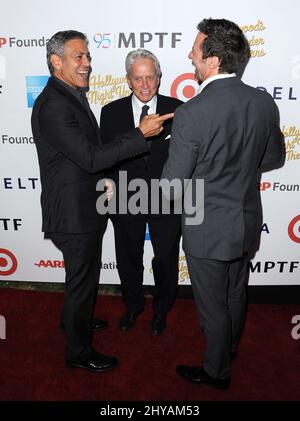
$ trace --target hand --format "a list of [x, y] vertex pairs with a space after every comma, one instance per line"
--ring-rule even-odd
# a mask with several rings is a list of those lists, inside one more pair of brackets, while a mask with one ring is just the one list
[[113, 185], [112, 181], [108, 179], [105, 179], [104, 182], [106, 189], [106, 193], [107, 199], [109, 202], [112, 198], [114, 194]]
[[163, 130], [163, 125], [164, 121], [168, 119], [173, 118], [174, 114], [175, 113], [170, 113], [160, 116], [158, 115], [160, 114], [154, 114], [145, 116], [140, 123], [138, 127], [142, 132], [145, 138], [156, 136]]

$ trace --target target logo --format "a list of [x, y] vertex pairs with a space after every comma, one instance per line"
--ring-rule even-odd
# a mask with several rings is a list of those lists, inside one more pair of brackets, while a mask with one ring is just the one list
[[4, 276], [8, 276], [12, 274], [16, 271], [18, 265], [17, 260], [13, 253], [6, 249], [4, 249], [0, 248], [0, 275]]
[[288, 229], [288, 233], [291, 240], [297, 243], [300, 243], [300, 215], [298, 215], [294, 218], [293, 218], [289, 224]]
[[193, 73], [185, 73], [180, 75], [176, 78], [172, 84], [170, 92], [171, 96], [175, 98], [179, 99], [185, 102], [186, 101], [192, 98], [196, 95], [199, 85]]

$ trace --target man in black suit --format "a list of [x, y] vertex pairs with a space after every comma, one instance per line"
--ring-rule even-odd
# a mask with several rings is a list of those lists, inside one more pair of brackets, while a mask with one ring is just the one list
[[168, 179], [190, 179], [193, 186], [200, 180], [204, 181], [203, 199], [196, 204], [200, 208], [204, 206], [204, 218], [202, 224], [190, 225], [184, 215], [183, 224], [183, 244], [197, 307], [200, 314], [206, 345], [202, 366], [193, 367], [182, 365], [177, 367], [177, 373], [190, 382], [209, 385], [221, 389], [229, 388], [230, 381], [230, 365], [237, 352], [245, 318], [248, 261], [250, 252], [256, 241], [260, 227], [261, 213], [260, 194], [256, 184], [262, 170], [280, 165], [284, 155], [283, 139], [279, 126], [278, 110], [271, 96], [266, 93], [242, 83], [236, 75], [239, 65], [249, 58], [249, 45], [240, 28], [232, 22], [222, 19], [204, 19], [198, 26], [199, 31], [189, 56], [196, 70], [196, 76], [202, 83], [198, 94], [175, 113], [169, 155], [161, 177]]
[[[152, 333], [157, 336], [162, 334], [166, 326], [166, 316], [175, 301], [178, 281], [178, 267], [179, 245], [181, 233], [180, 222], [180, 215], [174, 213], [174, 208], [171, 213], [163, 216], [161, 208], [157, 214], [151, 214], [151, 202], [144, 213], [123, 215], [119, 213], [110, 216], [114, 227], [116, 256], [118, 271], [121, 282], [122, 296], [127, 311], [120, 320], [120, 327], [124, 332], [134, 326], [137, 316], [143, 312], [145, 300], [143, 294], [143, 258], [146, 223], [148, 223], [151, 242], [153, 247], [154, 254], [152, 265], [156, 292], [153, 302], [153, 316], [151, 324]], [[102, 108], [100, 124], [101, 137], [106, 141], [113, 142], [115, 137], [121, 133], [137, 126], [141, 115], [150, 114], [172, 112], [182, 103], [178, 99], [157, 94], [161, 76], [160, 65], [156, 56], [147, 50], [139, 49], [128, 53], [125, 63], [127, 80], [130, 89], [134, 92], [130, 96], [115, 101]], [[164, 131], [152, 141], [149, 153], [125, 161], [117, 165], [109, 175], [117, 186], [116, 196], [122, 195], [122, 190], [118, 191], [119, 174], [126, 173], [128, 183], [134, 179], [142, 179], [146, 181], [149, 188], [152, 179], [159, 179], [168, 154], [171, 125], [170, 121], [164, 125]], [[128, 191], [128, 203], [132, 196]]]
[[105, 371], [114, 368], [117, 364], [117, 359], [97, 353], [92, 346], [92, 330], [99, 330], [106, 326], [106, 321], [92, 320], [99, 279], [102, 237], [106, 227], [106, 219], [95, 211], [97, 198], [96, 183], [103, 175], [100, 171], [118, 161], [149, 150], [145, 137], [156, 135], [162, 131], [162, 121], [169, 116], [149, 116], [142, 121], [138, 128], [120, 136], [115, 142], [105, 146], [101, 145], [98, 125], [87, 101], [84, 91], [88, 86], [91, 59], [86, 36], [78, 31], [63, 31], [55, 34], [47, 44], [47, 60], [51, 76], [47, 85], [34, 104], [32, 116], [32, 129], [38, 153], [42, 188], [41, 200], [43, 223], [42, 228], [48, 238], [62, 251], [65, 263], [66, 279], [62, 323], [67, 338], [66, 366], [81, 368], [97, 372]]

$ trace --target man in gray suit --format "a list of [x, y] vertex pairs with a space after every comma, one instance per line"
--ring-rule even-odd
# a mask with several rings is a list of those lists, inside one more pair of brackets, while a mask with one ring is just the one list
[[195, 75], [201, 83], [198, 95], [175, 111], [169, 155], [162, 174], [162, 179], [191, 179], [193, 185], [202, 178], [204, 182], [204, 218], [202, 224], [191, 225], [183, 214], [183, 246], [186, 256], [192, 286], [206, 342], [203, 365], [195, 367], [181, 365], [177, 367], [177, 373], [190, 382], [209, 385], [219, 389], [227, 389], [230, 384], [230, 371], [231, 361], [236, 355], [245, 317], [248, 261], [259, 232], [261, 213], [260, 193], [256, 185], [261, 171], [277, 166], [282, 162], [284, 154], [283, 140], [279, 125], [277, 108], [270, 95], [241, 82], [236, 73], [241, 63], [246, 63], [250, 55], [249, 45], [240, 28], [232, 22], [222, 19], [205, 19], [196, 27], [199, 31], [189, 56], [196, 70]]

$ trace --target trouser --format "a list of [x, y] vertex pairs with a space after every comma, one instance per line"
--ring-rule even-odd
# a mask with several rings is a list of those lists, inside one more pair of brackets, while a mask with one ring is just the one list
[[186, 255], [187, 261], [192, 286], [198, 311], [200, 315], [201, 323], [205, 338], [206, 344], [203, 360], [203, 366], [205, 371], [214, 378], [228, 378], [230, 374], [231, 353], [237, 351], [245, 320], [246, 306], [246, 297], [248, 278], [247, 268], [249, 259], [246, 254], [242, 258], [230, 261], [221, 261], [210, 259], [201, 259]]
[[90, 357], [93, 353], [92, 342], [92, 321], [94, 309], [98, 288], [101, 263], [102, 240], [105, 230], [105, 226], [101, 231], [89, 233], [81, 234], [49, 233], [49, 236], [52, 241], [63, 254], [65, 269], [65, 287], [64, 302], [62, 312], [62, 320], [65, 326], [65, 332], [67, 341], [66, 354], [66, 360], [80, 361]]
[[181, 228], [180, 215], [165, 217], [152, 217], [146, 218], [140, 215], [134, 216], [130, 215], [125, 217], [116, 216], [111, 218], [114, 226], [116, 256], [118, 271], [121, 282], [122, 295], [127, 311], [134, 312], [140, 311], [144, 309], [143, 282], [143, 274], [144, 270], [143, 261], [144, 248], [146, 225], [148, 222], [150, 237], [154, 254], [152, 265], [156, 293], [153, 302], [153, 310], [155, 314], [160, 314], [164, 316], [171, 308], [176, 298], [177, 287], [178, 283], [178, 269], [179, 247], [181, 232]]

